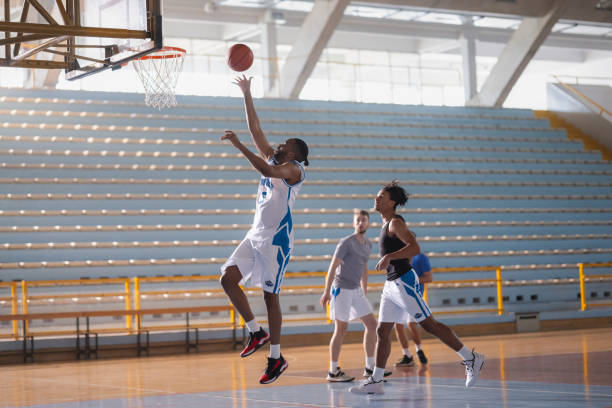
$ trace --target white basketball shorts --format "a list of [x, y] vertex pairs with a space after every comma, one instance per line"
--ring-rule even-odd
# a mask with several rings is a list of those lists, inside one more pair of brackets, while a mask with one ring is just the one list
[[336, 288], [332, 286], [331, 292], [330, 309], [330, 320], [338, 320], [344, 322], [348, 322], [354, 319], [360, 318], [368, 314], [372, 314], [373, 312], [372, 306], [364, 293], [362, 288], [360, 287], [354, 289]]
[[222, 273], [228, 266], [237, 266], [243, 277], [240, 284], [245, 285], [249, 280], [252, 286], [261, 287], [264, 291], [276, 294], [280, 293], [281, 286], [288, 263], [290, 258], [290, 254], [284, 254], [282, 247], [272, 244], [272, 240], [266, 241], [254, 241], [246, 237], [238, 246], [222, 266], [221, 269]]
[[393, 281], [386, 281], [381, 298], [379, 313], [379, 322], [399, 323], [405, 324], [408, 314], [417, 322], [421, 322], [431, 315], [430, 310], [418, 290], [418, 278], [415, 272], [411, 270]]

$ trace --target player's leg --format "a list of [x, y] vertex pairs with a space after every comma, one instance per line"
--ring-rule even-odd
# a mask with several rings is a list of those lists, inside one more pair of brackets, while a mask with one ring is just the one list
[[400, 323], [396, 323], [395, 325], [395, 329], [396, 335], [400, 344], [403, 349], [405, 349], [409, 347], [409, 339], [406, 333], [404, 325]]
[[[379, 322], [377, 329], [377, 337], [376, 352], [375, 356], [376, 360], [376, 366], [374, 370], [373, 376], [375, 376], [375, 380], [381, 380], [384, 375], [384, 368], [386, 365], [391, 349], [391, 338], [390, 334], [393, 329], [394, 323], [392, 322]], [[381, 370], [383, 371], [378, 375]]]
[[258, 275], [262, 286], [267, 313], [270, 336], [270, 352], [266, 369], [260, 378], [260, 383], [267, 384], [276, 380], [287, 368], [288, 364], [281, 354], [280, 347], [282, 320], [282, 314], [279, 296], [285, 271], [289, 260], [289, 255], [284, 259], [279, 255], [284, 253], [279, 246], [274, 245], [271, 243], [266, 243], [259, 246], [256, 251]]
[[476, 353], [467, 349], [452, 330], [444, 324], [436, 320], [431, 314], [428, 307], [415, 286], [411, 284], [412, 277], [406, 274], [401, 277], [403, 284], [402, 298], [410, 315], [428, 332], [437, 337], [445, 344], [451, 348], [459, 354], [463, 360], [462, 364], [466, 365], [466, 387], [472, 386], [475, 382], [484, 363], [484, 355]]
[[338, 364], [342, 343], [348, 327], [348, 321], [343, 321], [336, 319], [334, 322], [334, 332], [330, 341], [330, 366], [326, 381], [335, 382], [346, 382], [353, 381], [354, 377], [346, 375], [340, 368]]
[[373, 370], [375, 362], [375, 352], [377, 337], [377, 331], [376, 333], [377, 324], [376, 319], [372, 313], [366, 315], [361, 317], [361, 320], [364, 326], [363, 347], [366, 358], [366, 363], [365, 365], [366, 369]]
[[381, 298], [379, 310], [379, 320], [377, 328], [377, 340], [375, 358], [376, 364], [371, 377], [376, 381], [382, 380], [384, 376], [390, 375], [391, 371], [385, 371], [386, 364], [391, 350], [391, 333], [396, 322], [401, 322], [405, 316], [405, 312], [396, 300], [398, 293], [398, 289], [396, 284], [392, 282], [386, 281]]
[[264, 291], [264, 300], [266, 305], [270, 335], [270, 352], [266, 369], [260, 378], [260, 383], [264, 384], [268, 384], [274, 381], [285, 371], [288, 366], [287, 362], [280, 353], [280, 344], [282, 320], [282, 314], [280, 306], [279, 294]]
[[349, 291], [352, 296], [352, 300], [350, 309], [349, 320], [359, 318], [364, 326], [363, 346], [365, 358], [365, 363], [364, 376], [368, 377], [372, 374], [375, 364], [375, 351], [377, 336], [376, 332], [377, 324], [376, 318], [374, 316], [372, 307], [370, 302], [363, 291], [361, 287]]
[[239, 284], [243, 278], [242, 274], [237, 265], [230, 265], [223, 272], [220, 281], [224, 290], [231, 302], [245, 321], [245, 323], [254, 319], [254, 315], [251, 309], [246, 295], [242, 289], [241, 289]]
[[276, 294], [264, 291], [264, 299], [267, 311], [269, 331], [270, 333], [270, 344], [280, 344], [281, 335], [282, 319], [282, 311], [281, 311], [279, 294]]
[[421, 339], [420, 335], [416, 321], [411, 320], [410, 318], [407, 328], [414, 343], [415, 343], [415, 347], [417, 355], [421, 364], [424, 365], [428, 363], [427, 357], [426, 357], [424, 352], [421, 347]]
[[379, 321], [377, 329], [377, 340], [375, 357], [376, 365], [370, 376], [364, 381], [357, 386], [351, 388], [350, 391], [359, 394], [380, 394], [384, 393], [383, 381], [385, 374], [385, 368], [391, 346], [390, 341], [390, 334], [393, 328], [394, 323], [400, 320], [405, 313], [399, 305], [395, 303], [393, 298], [397, 296], [398, 290], [394, 282], [386, 281], [381, 298], [379, 310]]
[[414, 360], [410, 352], [409, 347], [409, 341], [404, 325], [399, 323], [395, 323], [395, 329], [396, 335], [400, 344], [402, 348], [403, 353], [402, 357], [396, 362], [395, 367], [407, 367], [414, 366]]
[[[241, 352], [241, 357], [245, 357], [253, 353], [267, 342], [269, 338], [268, 334], [260, 327], [255, 318], [246, 295], [240, 286], [240, 283], [250, 278], [256, 265], [254, 252], [250, 241], [245, 239], [238, 246], [222, 267], [222, 274], [220, 282], [226, 294], [245, 322], [249, 333], [249, 337], [246, 346]], [[245, 275], [242, 271], [248, 271]]]

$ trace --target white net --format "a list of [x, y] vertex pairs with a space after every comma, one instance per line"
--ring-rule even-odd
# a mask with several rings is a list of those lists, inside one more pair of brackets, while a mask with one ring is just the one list
[[182, 49], [173, 47], [165, 47], [160, 50], [155, 52], [133, 60], [133, 64], [142, 82], [145, 89], [145, 101], [146, 105], [160, 109], [167, 107], [172, 107], [177, 105], [175, 94], [175, 89], [180, 72], [181, 72], [186, 51]]

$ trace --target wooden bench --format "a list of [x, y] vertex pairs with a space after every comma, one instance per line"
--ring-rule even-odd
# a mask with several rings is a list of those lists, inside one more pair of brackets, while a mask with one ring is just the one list
[[[148, 356], [150, 345], [149, 337], [151, 331], [166, 331], [185, 330], [186, 350], [198, 349], [199, 335], [198, 330], [202, 328], [232, 328], [232, 339], [234, 347], [244, 341], [244, 329], [240, 342], [237, 337], [238, 325], [235, 308], [231, 305], [223, 305], [221, 306], [207, 306], [129, 310], [110, 310], [78, 311], [47, 313], [35, 313], [0, 315], [0, 321], [22, 321], [23, 334], [22, 334], [24, 362], [33, 361], [34, 355], [34, 337], [45, 337], [67, 335], [76, 335], [76, 358], [80, 359], [83, 355], [87, 360], [93, 355], [98, 358], [98, 333], [115, 333], [136, 334], [138, 355], [145, 351]], [[136, 329], [120, 328], [104, 328], [92, 331], [90, 327], [90, 318], [97, 317], [113, 317], [116, 316], [134, 316], [136, 320]], [[27, 323], [33, 320], [54, 319], [65, 319], [74, 317], [76, 325], [76, 330], [64, 330], [33, 332], [29, 330]], [[145, 315], [177, 314], [185, 313], [185, 324], [150, 326], [142, 326], [142, 318]], [[224, 311], [230, 312], [230, 320], [225, 322], [190, 324], [189, 313], [210, 312], [222, 312]], [[81, 330], [81, 319], [85, 319], [85, 329]], [[195, 334], [195, 341], [191, 341], [191, 332]], [[146, 339], [140, 339], [144, 335]]]

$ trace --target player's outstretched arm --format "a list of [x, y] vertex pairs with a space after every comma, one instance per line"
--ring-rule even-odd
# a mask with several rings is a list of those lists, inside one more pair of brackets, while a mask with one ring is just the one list
[[243, 75], [236, 77], [233, 83], [237, 85], [241, 90], [243, 94], [248, 127], [258, 151], [263, 158], [267, 160], [274, 154], [274, 150], [270, 145], [265, 136], [262, 129], [255, 109], [253, 100], [250, 89], [252, 77], [247, 78]]
[[230, 130], [226, 130], [224, 135], [220, 139], [230, 141], [232, 145], [238, 149], [258, 172], [265, 177], [276, 178], [280, 178], [291, 181], [297, 180], [299, 181], [301, 174], [300, 170], [296, 164], [289, 162], [279, 165], [271, 165], [261, 157], [255, 154], [242, 144], [235, 133]]

